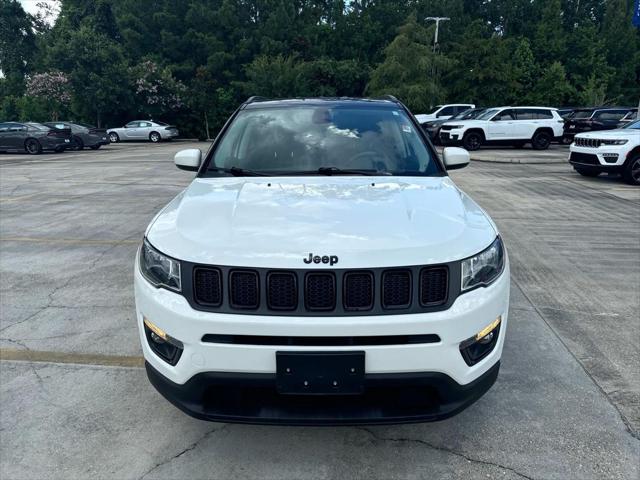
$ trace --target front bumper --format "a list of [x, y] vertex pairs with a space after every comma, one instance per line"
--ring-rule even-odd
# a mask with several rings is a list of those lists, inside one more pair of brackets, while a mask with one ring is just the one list
[[[331, 317], [286, 317], [214, 313], [193, 310], [182, 295], [154, 287], [143, 278], [136, 263], [134, 284], [140, 338], [150, 380], [165, 397], [184, 411], [198, 418], [251, 423], [334, 424], [419, 422], [439, 419], [455, 414], [478, 399], [493, 383], [497, 375], [507, 326], [509, 299], [509, 266], [507, 258], [504, 273], [489, 286], [478, 288], [459, 296], [448, 310], [434, 312], [402, 315]], [[282, 396], [275, 393], [276, 352], [316, 351], [321, 352], [350, 351], [365, 351], [365, 395], [353, 397], [340, 396], [315, 398]], [[257, 345], [202, 342], [205, 334], [296, 337], [356, 337], [394, 335], [438, 335], [438, 342], [394, 345], [332, 346]], [[503, 319], [494, 349], [474, 366], [468, 366], [460, 353], [460, 343], [482, 330], [500, 315]], [[182, 344], [184, 349], [176, 366], [169, 365], [151, 350], [144, 332], [143, 321], [144, 316]]]
[[275, 374], [243, 374], [223, 372], [207, 372], [198, 374], [182, 385], [171, 382], [147, 362], [146, 367], [148, 378], [155, 388], [174, 405], [191, 416], [204, 420], [234, 423], [308, 425], [390, 424], [424, 422], [445, 419], [458, 413], [479, 399], [494, 383], [498, 375], [500, 364], [499, 360], [476, 380], [466, 385], [460, 385], [445, 374], [433, 372], [386, 374], [367, 374], [365, 378], [365, 394], [352, 396], [285, 396], [277, 394]]
[[440, 130], [439, 134], [439, 138], [440, 142], [444, 145], [451, 144], [456, 144], [462, 141], [463, 135], [464, 137], [464, 132], [460, 130], [450, 130], [446, 131]]
[[580, 167], [590, 167], [605, 171], [619, 171], [624, 165], [631, 147], [626, 144], [617, 146], [611, 145], [606, 146], [604, 145], [596, 148], [592, 147], [584, 147], [571, 144], [570, 151], [569, 162], [573, 165]]

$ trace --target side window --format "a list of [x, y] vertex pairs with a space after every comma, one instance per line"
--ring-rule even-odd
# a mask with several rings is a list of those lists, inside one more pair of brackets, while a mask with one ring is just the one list
[[0, 123], [0, 133], [5, 132], [7, 132], [9, 129], [9, 124], [5, 123]]
[[127, 124], [124, 126], [127, 128], [136, 128], [138, 127], [140, 122], [131, 122]]
[[496, 115], [493, 119], [495, 121], [510, 121], [515, 120], [513, 112], [513, 110], [509, 109], [503, 111]]
[[538, 110], [537, 113], [537, 118], [540, 119], [553, 119], [554, 117], [552, 111], [548, 110]]
[[439, 112], [438, 112], [436, 116], [438, 117], [445, 116], [451, 116], [458, 112], [456, 112], [456, 107], [452, 106], [449, 106], [444, 108]]
[[26, 131], [27, 129], [25, 126], [17, 123], [10, 123], [9, 126], [9, 131], [15, 132], [20, 131]]
[[537, 118], [537, 111], [533, 109], [515, 109], [513, 112], [515, 113], [517, 121], [518, 120], [533, 120]]
[[150, 127], [152, 126], [150, 122], [140, 122], [140, 127]]

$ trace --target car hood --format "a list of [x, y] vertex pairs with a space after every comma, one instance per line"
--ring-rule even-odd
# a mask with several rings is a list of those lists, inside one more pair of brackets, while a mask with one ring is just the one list
[[575, 136], [579, 138], [611, 139], [618, 138], [622, 139], [627, 138], [635, 138], [640, 140], [640, 130], [634, 129], [616, 129], [612, 130], [605, 130], [589, 132], [581, 133]]
[[469, 126], [479, 125], [483, 125], [487, 122], [486, 121], [480, 120], [476, 120], [470, 119], [472, 120], [449, 120], [442, 125], [461, 125], [466, 127]]
[[[339, 268], [384, 267], [388, 266], [430, 264], [457, 260], [476, 254], [491, 244], [497, 233], [494, 225], [484, 212], [447, 177], [264, 177], [222, 177], [218, 178], [198, 178], [159, 213], [147, 230], [147, 238], [157, 249], [172, 257], [197, 263], [274, 268], [304, 268], [303, 258], [313, 255], [339, 256]], [[313, 268], [328, 268], [323, 263]]]

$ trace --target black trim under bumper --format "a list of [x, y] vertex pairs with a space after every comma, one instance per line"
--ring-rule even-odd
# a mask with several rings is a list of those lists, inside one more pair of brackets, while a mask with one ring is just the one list
[[276, 374], [263, 374], [206, 372], [195, 375], [183, 385], [174, 383], [155, 370], [149, 363], [145, 362], [148, 378], [155, 388], [168, 400], [184, 412], [198, 419], [231, 423], [304, 425], [341, 425], [414, 423], [441, 420], [457, 414], [480, 398], [496, 381], [500, 366], [499, 361], [483, 375], [467, 385], [461, 385], [445, 374], [432, 372], [388, 374], [365, 374], [365, 393], [360, 395], [281, 395], [276, 392]]

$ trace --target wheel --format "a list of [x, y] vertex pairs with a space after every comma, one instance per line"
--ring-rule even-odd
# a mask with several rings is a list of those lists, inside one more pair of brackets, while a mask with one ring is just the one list
[[533, 149], [538, 150], [544, 150], [549, 148], [552, 139], [551, 135], [547, 132], [543, 131], [540, 131], [535, 133], [531, 141]]
[[156, 143], [160, 142], [161, 138], [160, 134], [156, 132], [151, 132], [149, 136], [149, 140], [154, 143]]
[[477, 132], [470, 132], [464, 135], [463, 142], [463, 147], [469, 151], [474, 151], [479, 149], [483, 142], [483, 138], [481, 134]]
[[527, 142], [515, 142], [514, 144], [513, 142], [513, 147], [516, 148], [520, 149], [524, 147], [526, 143]]
[[92, 150], [96, 150], [100, 148], [101, 145], [99, 144], [94, 145], [90, 146], [90, 147]]
[[575, 167], [574, 165], [574, 170], [581, 175], [587, 177], [597, 177], [600, 173], [600, 171], [596, 169], [592, 169], [583, 167]]
[[111, 132], [109, 135], [110, 142], [112, 143], [116, 143], [120, 141], [118, 134], [114, 132]]
[[38, 140], [34, 139], [28, 139], [25, 143], [25, 150], [30, 154], [39, 154], [42, 152], [42, 148]]
[[573, 138], [569, 136], [565, 135], [562, 138], [561, 143], [564, 145], [568, 145], [572, 143], [573, 142]]
[[635, 154], [637, 155], [632, 156], [626, 164], [622, 173], [622, 176], [625, 182], [634, 185], [640, 185], [640, 154]]
[[72, 149], [80, 151], [83, 150], [84, 146], [84, 144], [81, 138], [76, 136], [74, 136], [73, 139], [73, 145]]
[[66, 149], [63, 147], [58, 147], [54, 149], [54, 153], [61, 153]]

